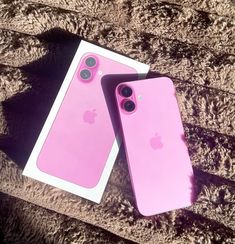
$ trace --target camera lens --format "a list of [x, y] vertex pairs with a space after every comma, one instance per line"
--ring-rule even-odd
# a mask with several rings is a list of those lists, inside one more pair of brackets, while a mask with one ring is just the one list
[[91, 76], [91, 72], [87, 69], [84, 69], [80, 71], [80, 77], [84, 80], [88, 80]]
[[123, 97], [130, 97], [132, 94], [132, 89], [129, 87], [127, 86], [125, 86], [121, 88], [120, 92]]
[[96, 65], [96, 61], [95, 58], [91, 57], [88, 57], [85, 61], [86, 65], [89, 67], [94, 67]]
[[131, 112], [135, 110], [135, 103], [133, 101], [129, 100], [125, 101], [123, 105], [124, 108], [127, 112]]

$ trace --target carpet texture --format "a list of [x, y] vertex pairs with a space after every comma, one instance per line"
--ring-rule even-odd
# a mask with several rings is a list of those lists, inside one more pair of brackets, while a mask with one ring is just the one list
[[[76, 0], [0, 0], [0, 190], [0, 242], [5, 243], [181, 243], [235, 243], [235, 17], [235, 0], [201, 0], [197, 1], [181, 0], [152, 1], [128, 0]], [[193, 206], [147, 218], [140, 215], [136, 209], [123, 149], [119, 154], [101, 204], [97, 205], [89, 201], [23, 176], [22, 171], [69, 66], [81, 38], [113, 50], [150, 65], [150, 77], [166, 75], [172, 78], [177, 88], [177, 95], [195, 175], [195, 185], [196, 201]]]

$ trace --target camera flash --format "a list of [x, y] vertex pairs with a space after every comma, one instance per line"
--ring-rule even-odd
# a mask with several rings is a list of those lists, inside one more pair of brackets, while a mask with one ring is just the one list
[[102, 75], [103, 72], [100, 70], [98, 72], [99, 75]]
[[142, 95], [138, 95], [138, 100], [142, 100]]

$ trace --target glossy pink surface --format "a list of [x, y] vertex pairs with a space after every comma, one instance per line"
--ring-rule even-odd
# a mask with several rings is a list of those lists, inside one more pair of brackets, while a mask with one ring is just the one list
[[184, 133], [174, 87], [172, 81], [168, 78], [156, 78], [152, 79], [135, 81], [121, 84], [125, 84], [132, 88], [134, 93], [130, 99], [136, 102], [136, 110], [132, 113], [124, 112], [120, 105], [123, 99], [116, 88], [116, 94], [123, 132], [124, 141], [130, 174], [138, 208], [141, 214], [148, 216], [188, 206], [192, 204], [193, 190], [193, 172], [187, 148], [184, 139]]
[[[94, 188], [98, 183], [115, 139], [115, 133], [113, 129], [112, 123], [106, 103], [101, 84], [101, 79], [106, 75], [127, 73], [137, 73], [134, 69], [125, 65], [99, 55], [87, 54], [82, 59], [73, 77], [58, 113], [44, 144], [37, 161], [37, 165], [40, 170], [49, 174], [79, 185], [88, 188]], [[84, 60], [87, 56], [92, 56], [96, 58], [98, 62], [97, 66], [91, 69], [93, 73], [93, 78], [87, 81], [82, 81], [79, 77], [79, 73], [81, 69], [86, 68]]]

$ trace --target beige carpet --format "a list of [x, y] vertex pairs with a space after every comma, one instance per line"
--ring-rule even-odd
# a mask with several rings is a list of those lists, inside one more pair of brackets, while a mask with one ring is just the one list
[[[0, 179], [0, 243], [129, 243], [133, 241], [139, 243], [235, 243], [235, 77], [235, 0], [201, 0], [195, 1], [185, 0], [147, 1], [133, 0], [76, 0], [33, 0], [29, 1], [19, 0], [0, 0]], [[97, 205], [73, 195], [22, 176], [22, 170], [50, 108], [78, 44], [81, 38], [114, 50], [151, 66], [151, 76], [166, 75], [172, 78], [177, 88], [177, 95], [184, 124], [191, 158], [194, 167], [196, 190], [196, 203], [191, 207], [147, 218], [140, 215], [136, 209], [125, 158], [122, 151], [119, 155], [101, 204]]]

